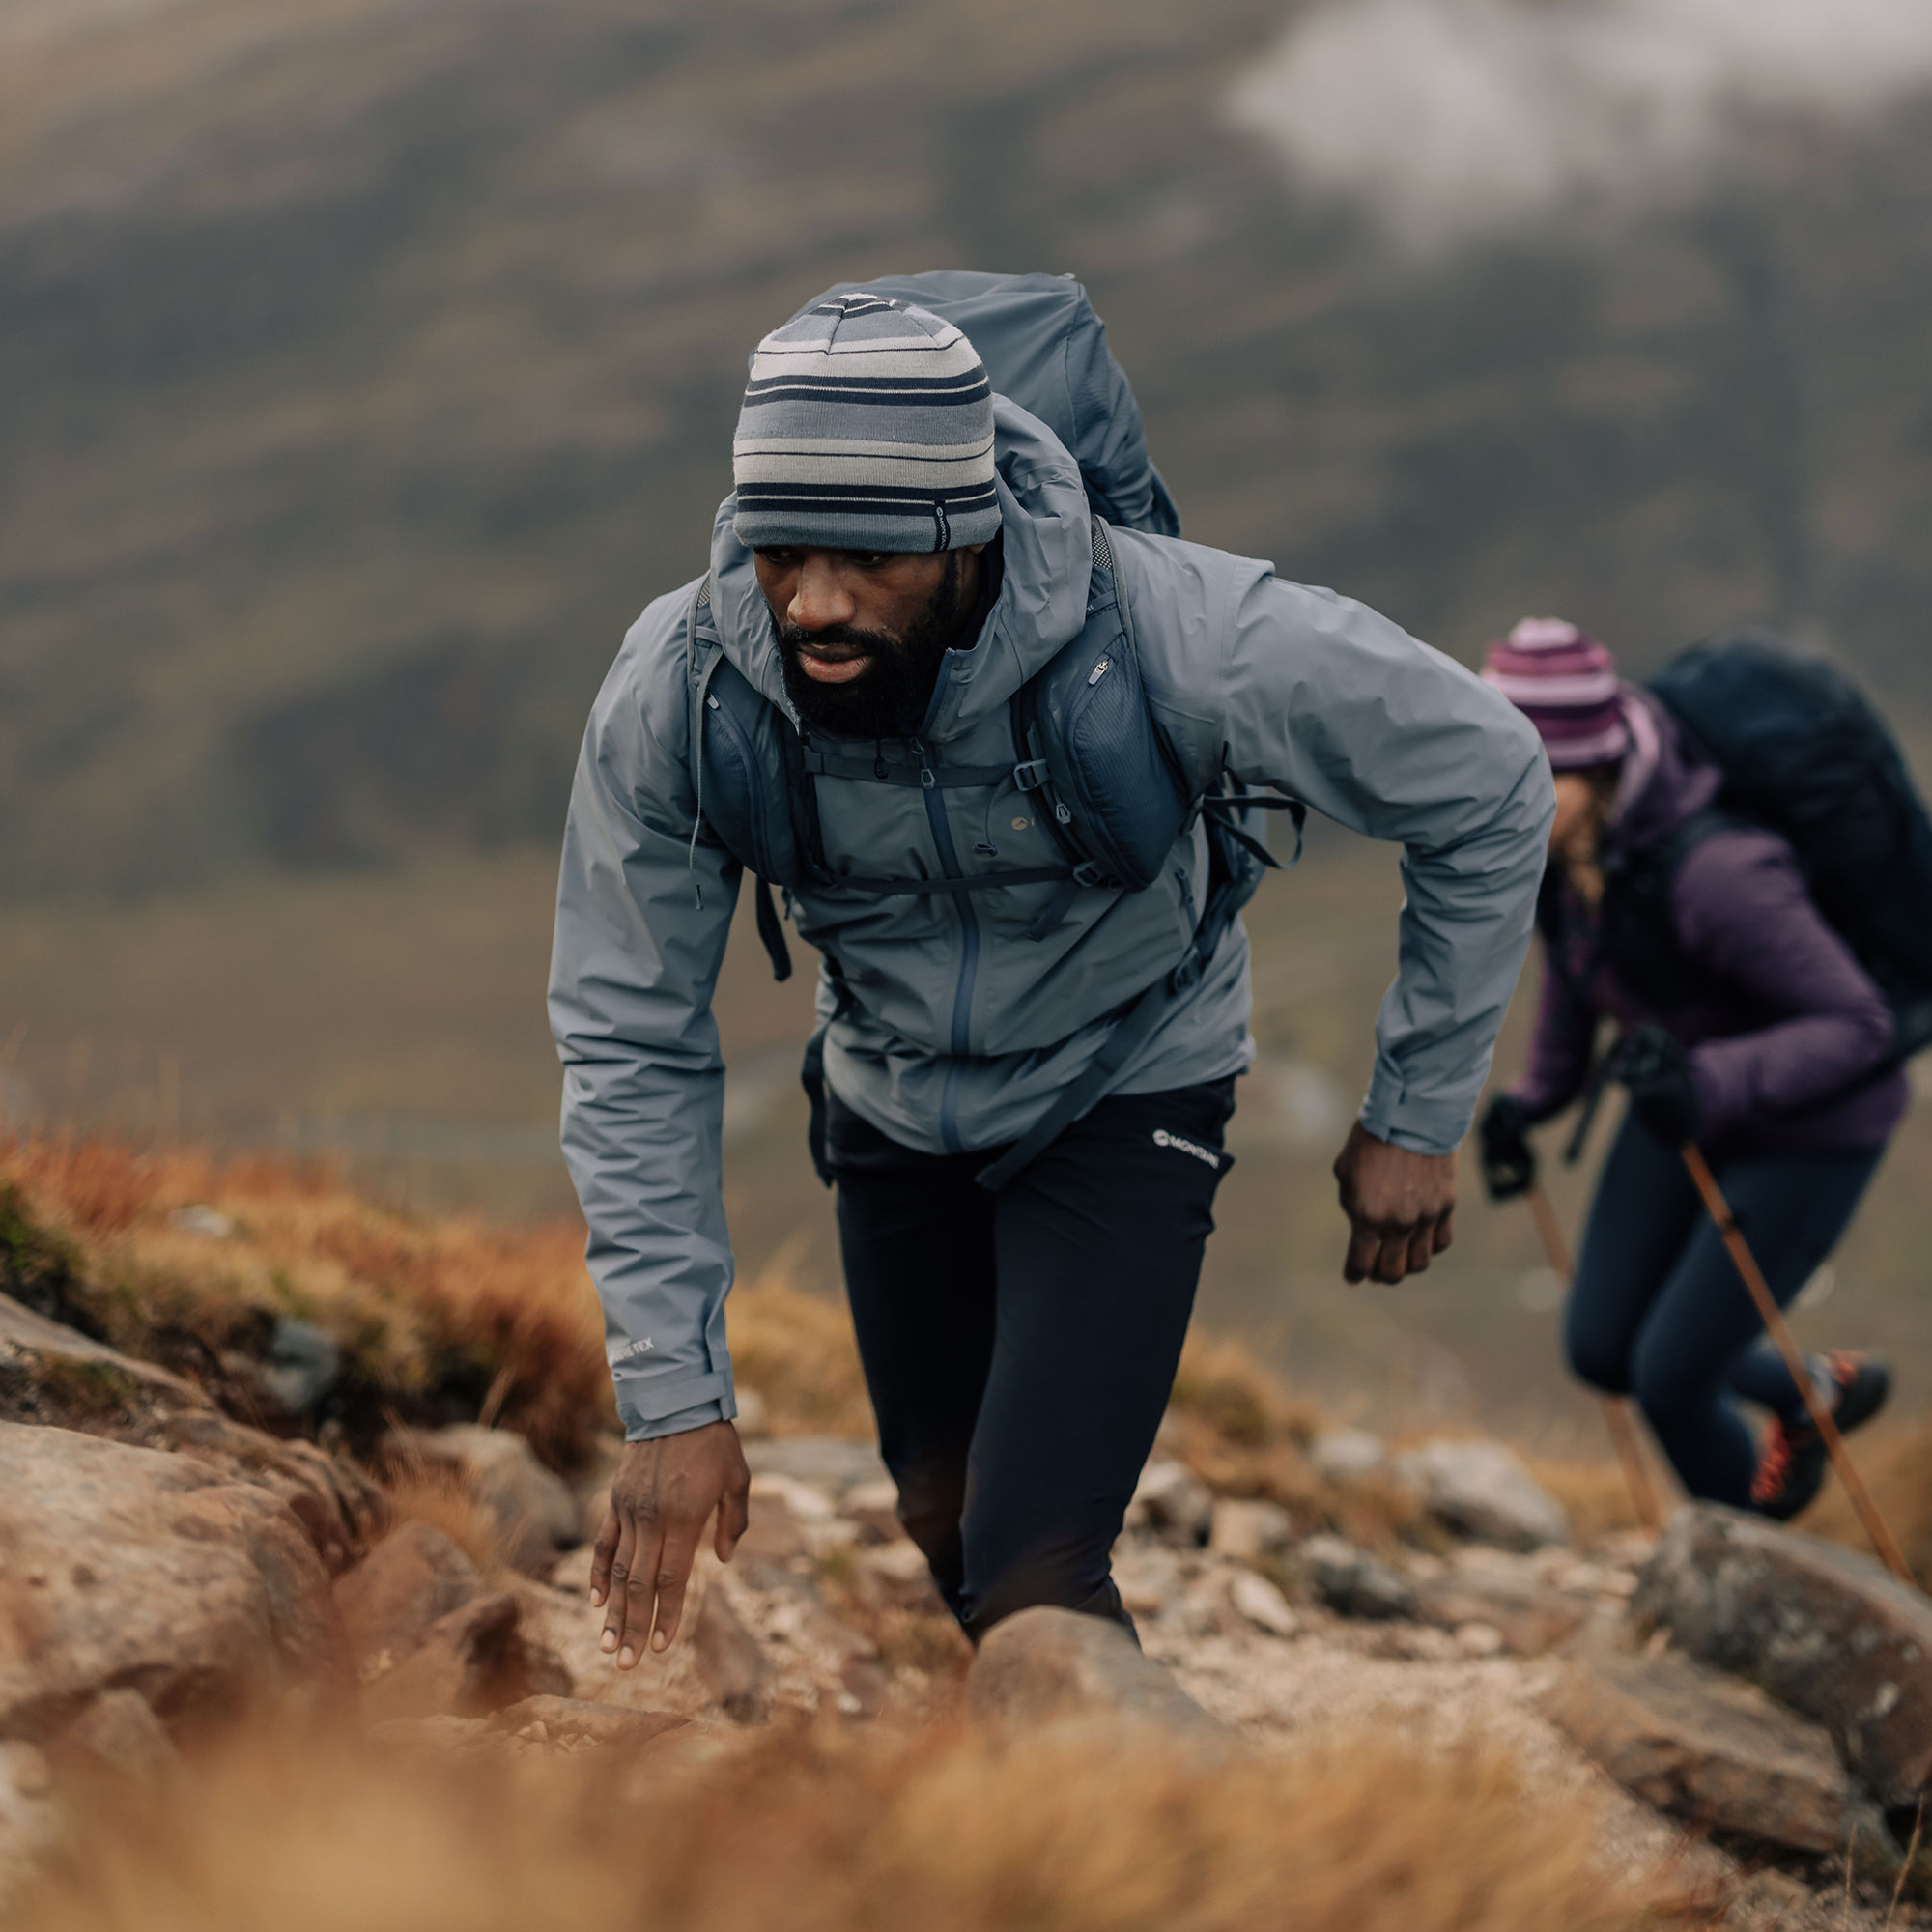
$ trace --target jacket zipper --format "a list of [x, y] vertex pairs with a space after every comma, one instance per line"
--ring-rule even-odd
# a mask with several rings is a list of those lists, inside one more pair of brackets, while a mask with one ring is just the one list
[[[942, 1142], [949, 1152], [962, 1151], [956, 1118], [957, 1061], [970, 1053], [971, 1008], [980, 948], [980, 926], [968, 894], [952, 895], [961, 922], [961, 962], [952, 1015], [951, 1059], [942, 1085], [940, 1126]], [[942, 789], [936, 782], [924, 746], [916, 738], [911, 745], [920, 761], [921, 783], [926, 813], [944, 874], [951, 878], [963, 878], [945, 808]]]

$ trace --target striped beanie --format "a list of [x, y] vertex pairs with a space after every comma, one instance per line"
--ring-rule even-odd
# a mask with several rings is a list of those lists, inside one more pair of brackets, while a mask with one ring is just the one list
[[749, 548], [789, 546], [893, 552], [936, 552], [991, 540], [1002, 523], [994, 487], [992, 387], [978, 355], [960, 329], [917, 306], [863, 291], [830, 298], [765, 337], [755, 351], [733, 445], [736, 534]]
[[1608, 649], [1566, 620], [1527, 616], [1490, 649], [1483, 676], [1529, 717], [1542, 738], [1553, 770], [1574, 770], [1613, 763], [1622, 758], [1628, 747], [1628, 732], [1614, 661]]

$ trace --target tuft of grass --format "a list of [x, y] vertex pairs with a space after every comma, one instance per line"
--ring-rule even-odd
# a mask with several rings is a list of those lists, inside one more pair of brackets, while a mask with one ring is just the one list
[[443, 1924], [493, 1932], [598, 1924], [664, 1932], [879, 1932], [916, 1925], [923, 1932], [1234, 1932], [1287, 1923], [1303, 1932], [1620, 1932], [1695, 1922], [1687, 1902], [1604, 1868], [1604, 1821], [1591, 1798], [1533, 1791], [1508, 1758], [1477, 1752], [1421, 1760], [1391, 1732], [1367, 1733], [1296, 1757], [1201, 1761], [1132, 1730], [1096, 1739], [1039, 1735], [1015, 1747], [945, 1722], [915, 1733], [780, 1725], [701, 1765], [660, 1763], [630, 1776], [611, 1758], [526, 1757], [513, 1763], [397, 1762], [346, 1747], [256, 1739], [204, 1767], [190, 1788], [143, 1807], [102, 1808], [75, 1820], [73, 1855], [15, 1907], [18, 1932], [218, 1932], [271, 1923], [283, 1932], [407, 1932]]
[[875, 1429], [848, 1312], [843, 1304], [800, 1289], [795, 1274], [797, 1247], [786, 1245], [753, 1280], [734, 1288], [727, 1304], [727, 1327], [735, 1377], [764, 1397], [770, 1427], [779, 1434], [832, 1434], [870, 1438]]
[[49, 1319], [74, 1323], [77, 1316], [86, 1319], [76, 1304], [77, 1258], [73, 1244], [40, 1226], [29, 1210], [18, 1186], [0, 1181], [0, 1291]]
[[[0, 1180], [18, 1225], [31, 1225], [66, 1268], [65, 1292], [78, 1313], [66, 1316], [123, 1350], [193, 1376], [223, 1400], [223, 1355], [260, 1351], [279, 1316], [297, 1314], [328, 1331], [344, 1351], [344, 1377], [332, 1402], [353, 1446], [365, 1446], [394, 1418], [435, 1422], [473, 1419], [490, 1401], [496, 1421], [526, 1434], [540, 1457], [566, 1471], [583, 1465], [610, 1421], [611, 1394], [598, 1308], [583, 1266], [581, 1223], [497, 1228], [465, 1216], [425, 1222], [354, 1197], [325, 1170], [257, 1159], [224, 1162], [191, 1149], [141, 1153], [106, 1142], [27, 1136], [0, 1142]], [[212, 1207], [233, 1225], [223, 1240], [178, 1224], [180, 1209]]]
[[[1621, 1467], [1612, 1460], [1593, 1462], [1565, 1458], [1531, 1456], [1524, 1458], [1537, 1481], [1564, 1507], [1577, 1540], [1586, 1543], [1604, 1534], [1641, 1526], [1635, 1505]], [[1666, 1515], [1675, 1505], [1676, 1492], [1673, 1479], [1657, 1455], [1647, 1453], [1647, 1466], [1654, 1494]]]
[[[1919, 1586], [1932, 1593], [1932, 1417], [1922, 1416], [1909, 1422], [1878, 1425], [1850, 1438], [1849, 1449], [1883, 1517], [1892, 1531]], [[1819, 1500], [1798, 1520], [1797, 1527], [1869, 1553], [1871, 1546], [1856, 1512], [1835, 1475], [1829, 1475]]]
[[1317, 1434], [1321, 1417], [1312, 1405], [1291, 1395], [1243, 1345], [1229, 1338], [1196, 1333], [1189, 1335], [1172, 1391], [1171, 1407], [1180, 1414], [1198, 1419], [1234, 1449], [1257, 1449], [1284, 1441], [1305, 1446]]

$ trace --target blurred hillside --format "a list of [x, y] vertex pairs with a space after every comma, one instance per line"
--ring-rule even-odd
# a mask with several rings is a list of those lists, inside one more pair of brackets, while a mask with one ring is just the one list
[[1261, 139], [1231, 123], [1230, 89], [1266, 54], [1288, 14], [1279, 0], [952, 5], [322, 0], [13, 0], [0, 23], [0, 877], [9, 898], [153, 893], [276, 869], [328, 870], [553, 839], [582, 715], [624, 625], [649, 596], [695, 574], [725, 468], [744, 354], [759, 332], [834, 276], [943, 264], [1078, 270], [1108, 319], [1192, 533], [1363, 596], [1463, 656], [1524, 609], [1559, 608], [1599, 628], [1640, 665], [1700, 629], [1756, 612], [1831, 640], [1894, 699], [1932, 703], [1918, 634], [1932, 592], [1931, 104], [1909, 106], [1837, 132], [1767, 119], [1728, 185], [1611, 230], [1475, 242], [1415, 261], [1389, 254], [1354, 214], [1296, 193]]

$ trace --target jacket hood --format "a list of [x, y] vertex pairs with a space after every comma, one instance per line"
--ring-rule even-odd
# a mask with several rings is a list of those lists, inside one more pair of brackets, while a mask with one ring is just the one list
[[[1075, 461], [1046, 425], [1001, 395], [995, 397], [995, 484], [1001, 513], [1004, 564], [1001, 587], [974, 647], [946, 652], [921, 736], [941, 744], [994, 714], [1084, 627], [1091, 568], [1091, 512]], [[712, 540], [712, 608], [725, 655], [753, 687], [796, 721], [784, 692], [781, 662], [769, 608], [757, 586], [752, 554], [733, 530], [735, 493], [720, 505]]]
[[1639, 771], [1634, 794], [1625, 799], [1605, 841], [1605, 856], [1638, 850], [1665, 838], [1714, 801], [1721, 787], [1723, 774], [1706, 753], [1689, 736], [1668, 710], [1646, 693], [1627, 688], [1623, 699], [1634, 745], [1630, 756], [1648, 765], [1647, 775]]

